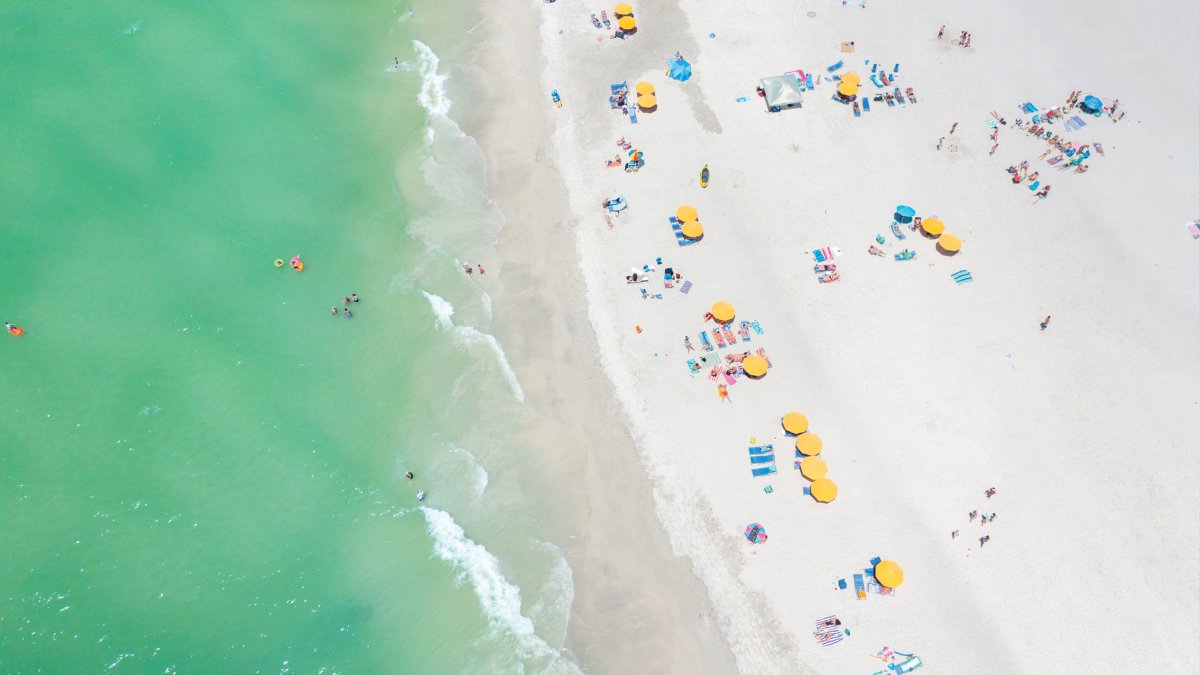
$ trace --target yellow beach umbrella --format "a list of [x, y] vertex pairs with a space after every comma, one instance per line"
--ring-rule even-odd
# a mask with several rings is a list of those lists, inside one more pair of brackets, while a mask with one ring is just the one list
[[884, 560], [875, 565], [874, 571], [874, 576], [882, 586], [894, 589], [903, 583], [904, 579], [904, 572], [896, 562], [888, 560]]
[[689, 239], [696, 239], [702, 236], [704, 231], [703, 227], [699, 221], [693, 221], [682, 224], [681, 231], [683, 236]]
[[631, 5], [626, 3], [622, 3], [615, 6], [615, 12], [618, 17], [622, 16], [631, 15], [633, 14], [633, 9]]
[[854, 85], [857, 85], [861, 83], [861, 78], [857, 73], [849, 72], [841, 76], [841, 81], [844, 83], [850, 83]]
[[637, 97], [637, 103], [640, 109], [648, 109], [656, 107], [657, 103], [656, 98], [654, 94], [643, 94]]
[[838, 94], [844, 97], [851, 97], [857, 95], [858, 86], [856, 83], [842, 82], [837, 89]]
[[735, 315], [735, 309], [729, 302], [719, 301], [713, 305], [710, 311], [716, 321], [723, 324], [732, 321]]
[[802, 434], [807, 431], [808, 425], [808, 421], [805, 415], [795, 412], [789, 412], [782, 418], [782, 425], [785, 431], [791, 434], [796, 435]]
[[940, 219], [934, 218], [930, 218], [922, 220], [922, 230], [927, 234], [931, 236], [937, 236], [942, 234], [945, 229], [945, 225]]
[[633, 30], [637, 24], [635, 19], [631, 16], [622, 16], [618, 21], [618, 26], [625, 31]]
[[642, 81], [637, 83], [635, 90], [637, 94], [652, 94], [655, 92], [655, 88], [653, 84], [647, 81]]
[[[821, 478], [814, 481], [810, 487], [810, 494], [816, 501], [825, 503], [833, 501], [837, 497], [838, 491], [837, 486], [832, 480], [825, 478]], [[883, 580], [880, 580], [881, 585]]]
[[937, 245], [946, 252], [955, 253], [961, 249], [962, 242], [957, 236], [950, 234], [943, 234], [938, 240]]
[[768, 363], [766, 359], [757, 355], [751, 355], [744, 358], [742, 365], [745, 373], [749, 376], [755, 378], [761, 377], [766, 374], [768, 367]]
[[814, 456], [820, 454], [822, 447], [822, 441], [818, 435], [811, 433], [804, 433], [796, 438], [795, 447], [802, 455], [809, 456]]
[[829, 470], [825, 461], [819, 457], [807, 457], [801, 461], [800, 470], [803, 476], [811, 481], [816, 481], [824, 478]]
[[678, 208], [676, 214], [677, 219], [682, 222], [697, 220], [698, 216], [698, 212], [693, 206], [687, 205], [683, 205]]

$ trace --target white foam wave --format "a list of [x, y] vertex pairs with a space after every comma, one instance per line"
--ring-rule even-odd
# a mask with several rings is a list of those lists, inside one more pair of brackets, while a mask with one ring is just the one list
[[[439, 118], [448, 120], [448, 114], [452, 104], [450, 98], [446, 95], [445, 86], [448, 75], [437, 73], [441, 61], [429, 46], [415, 39], [413, 43], [417, 54], [417, 60], [416, 69], [421, 78], [421, 84], [417, 97], [419, 103], [427, 112], [431, 118]], [[426, 127], [426, 144], [432, 143], [434, 132], [433, 127]]]
[[488, 473], [476, 456], [464, 448], [451, 444], [451, 452], [464, 456], [471, 466], [474, 477], [472, 484], [474, 495], [477, 497], [481, 496], [489, 484], [490, 478]]
[[466, 537], [463, 529], [447, 512], [427, 507], [420, 507], [427, 524], [427, 531], [434, 541], [433, 553], [439, 558], [449, 563], [455, 569], [459, 584], [469, 583], [479, 600], [490, 629], [495, 636], [508, 636], [515, 642], [516, 654], [523, 662], [528, 661], [540, 670], [579, 673], [579, 669], [537, 634], [532, 621], [521, 612], [520, 589], [505, 578], [498, 559], [483, 546]]
[[495, 354], [499, 366], [515, 397], [520, 402], [524, 402], [524, 393], [519, 381], [497, 339], [492, 335], [470, 326], [454, 325], [452, 319], [454, 311], [453, 305], [440, 296], [422, 291], [435, 313], [435, 326], [440, 330], [449, 330], [460, 343], [468, 345], [483, 344]]

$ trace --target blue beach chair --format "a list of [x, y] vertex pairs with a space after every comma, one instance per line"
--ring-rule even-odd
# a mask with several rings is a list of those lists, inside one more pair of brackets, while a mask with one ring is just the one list
[[763, 455], [755, 455], [750, 457], [750, 464], [764, 464], [773, 463], [775, 460], [775, 456], [772, 454], [767, 454]]
[[752, 476], [756, 477], [760, 477], [776, 473], [776, 466], [773, 464], [766, 467], [752, 469]]
[[840, 60], [835, 63], [827, 67], [827, 72], [832, 73], [837, 70], [841, 68], [844, 64], [843, 60]]
[[771, 444], [761, 446], [752, 446], [748, 449], [750, 455], [761, 455], [773, 453], [773, 445]]

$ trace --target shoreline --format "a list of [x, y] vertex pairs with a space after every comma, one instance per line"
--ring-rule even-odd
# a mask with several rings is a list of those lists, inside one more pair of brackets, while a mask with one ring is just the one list
[[542, 501], [557, 512], [549, 517], [573, 573], [574, 595], [565, 645], [586, 672], [629, 672], [640, 670], [734, 671], [733, 657], [715, 623], [704, 587], [691, 571], [688, 560], [672, 553], [651, 499], [651, 488], [606, 375], [598, 366], [596, 337], [587, 315], [585, 298], [573, 270], [578, 220], [567, 203], [566, 191], [552, 158], [553, 109], [535, 74], [546, 64], [538, 40], [513, 41], [513, 34], [537, 34], [543, 7], [501, 8], [487, 9], [486, 37], [476, 46], [472, 61], [482, 71], [471, 79], [487, 83], [487, 115], [471, 115], [460, 124], [481, 146], [487, 161], [490, 194], [506, 218], [495, 247], [504, 266], [488, 280], [495, 319], [493, 326], [524, 386], [527, 406], [538, 420], [516, 434], [531, 450], [541, 451], [545, 475], [529, 478], [548, 497]]

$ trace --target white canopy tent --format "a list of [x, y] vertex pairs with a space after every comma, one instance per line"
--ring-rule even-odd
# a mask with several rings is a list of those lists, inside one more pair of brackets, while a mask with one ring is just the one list
[[762, 78], [760, 85], [765, 93], [766, 104], [771, 112], [778, 112], [784, 109], [797, 108], [802, 107], [802, 96], [797, 77], [789, 74]]

